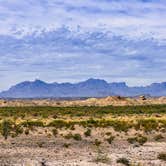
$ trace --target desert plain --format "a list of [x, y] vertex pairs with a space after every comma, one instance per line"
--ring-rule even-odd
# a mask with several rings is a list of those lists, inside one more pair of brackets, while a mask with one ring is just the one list
[[147, 98], [143, 97], [133, 98], [127, 98], [118, 96], [116, 97], [96, 98], [69, 100], [41, 99], [14, 99], [16, 100], [2, 99], [0, 101], [0, 166], [108, 166], [106, 165], [115, 166], [166, 166], [166, 97], [154, 98]]

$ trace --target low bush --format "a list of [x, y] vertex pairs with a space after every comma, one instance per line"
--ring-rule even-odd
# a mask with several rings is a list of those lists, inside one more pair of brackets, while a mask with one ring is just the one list
[[74, 140], [78, 141], [82, 140], [82, 138], [80, 134], [74, 134], [73, 137]]
[[155, 136], [154, 139], [155, 141], [159, 141], [164, 138], [163, 135], [159, 134]]
[[130, 166], [130, 163], [128, 159], [123, 157], [124, 158], [121, 158], [117, 159], [117, 163], [120, 163], [126, 166]]
[[85, 136], [87, 137], [91, 136], [91, 129], [87, 129], [84, 133]]
[[166, 161], [166, 153], [161, 153], [158, 155], [158, 159], [165, 161]]
[[95, 159], [93, 161], [98, 164], [98, 163], [102, 163], [109, 164], [110, 163], [110, 159], [107, 154], [103, 153], [99, 148], [97, 154], [97, 155]]
[[143, 136], [139, 136], [138, 138], [137, 136], [137, 142], [141, 145], [145, 144], [147, 141], [147, 137]]
[[53, 130], [52, 128], [52, 132], [55, 137], [57, 136], [58, 132], [58, 130], [54, 128]]
[[115, 137], [113, 136], [108, 136], [110, 137], [106, 139], [109, 144], [111, 144], [113, 141]]
[[71, 122], [73, 121], [69, 122], [68, 122], [64, 120], [55, 120], [51, 122], [46, 126], [50, 127], [63, 128], [64, 127], [69, 128], [75, 124], [77, 122]]
[[82, 138], [80, 134], [76, 133], [76, 134], [69, 133], [63, 137], [66, 139], [72, 139], [72, 138], [77, 141], [83, 140], [82, 139]]
[[29, 135], [29, 129], [25, 129], [25, 132], [24, 130], [25, 135]]
[[68, 147], [72, 145], [68, 143], [64, 143], [63, 146], [63, 147], [68, 148], [70, 148]]
[[26, 121], [21, 123], [22, 126], [27, 127], [32, 127], [30, 126], [34, 127], [32, 126], [40, 127], [44, 127], [45, 126], [43, 122], [41, 121], [38, 120], [34, 121]]
[[145, 129], [143, 130], [147, 132], [154, 130], [157, 130], [158, 128], [159, 122], [155, 119], [149, 118], [151, 119], [142, 119], [138, 120], [136, 126], [135, 124], [135, 129], [138, 129], [136, 130], [143, 128], [141, 129]]
[[63, 137], [66, 139], [70, 139], [74, 137], [73, 136], [72, 133], [69, 133]]
[[13, 129], [15, 133], [17, 137], [18, 135], [23, 133], [23, 127], [21, 125], [17, 125], [15, 124], [13, 128]]
[[7, 140], [7, 139], [10, 134], [12, 130], [12, 125], [13, 123], [11, 121], [7, 120], [3, 120], [2, 124], [1, 125], [1, 132], [3, 137], [4, 135], [5, 140]]
[[147, 137], [143, 136], [139, 135], [141, 136], [135, 137], [131, 137], [127, 139], [128, 142], [132, 144], [137, 142], [141, 145], [142, 145], [147, 142]]
[[94, 145], [98, 147], [101, 145], [101, 140], [100, 142], [97, 138], [96, 140], [95, 138]]
[[42, 148], [44, 144], [44, 142], [37, 142], [38, 147]]

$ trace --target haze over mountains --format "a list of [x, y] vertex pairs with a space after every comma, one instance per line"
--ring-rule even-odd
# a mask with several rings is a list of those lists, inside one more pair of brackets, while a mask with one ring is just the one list
[[16, 85], [11, 87], [9, 90], [1, 92], [0, 95], [1, 98], [48, 98], [69, 97], [102, 97], [115, 95], [126, 96], [151, 95], [149, 96], [166, 96], [166, 82], [160, 83], [154, 83], [148, 86], [136, 87], [131, 87], [127, 86], [125, 82], [119, 82], [109, 83], [104, 80], [91, 78], [85, 81], [77, 83], [47, 83], [41, 80], [29, 81], [22, 82]]

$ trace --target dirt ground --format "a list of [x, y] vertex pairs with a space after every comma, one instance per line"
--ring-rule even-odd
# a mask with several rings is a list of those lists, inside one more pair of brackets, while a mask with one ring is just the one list
[[[164, 137], [161, 141], [156, 141], [152, 138], [158, 133], [152, 132], [148, 134], [132, 130], [126, 133], [122, 132], [116, 132], [109, 128], [96, 128], [92, 129], [91, 136], [87, 137], [84, 134], [85, 129], [78, 126], [75, 130], [71, 130], [59, 129], [57, 136], [53, 136], [50, 129], [35, 128], [35, 131], [31, 131], [28, 135], [23, 134], [14, 138], [9, 137], [8, 140], [4, 140], [4, 138], [0, 136], [0, 166], [104, 166], [108, 165], [113, 166], [124, 166], [121, 164], [117, 163], [117, 159], [121, 158], [125, 158], [129, 160], [133, 165], [146, 166], [165, 166], [166, 162], [157, 159], [158, 154], [166, 151], [166, 133], [162, 133]], [[130, 144], [127, 140], [128, 137], [135, 136], [139, 134], [143, 134], [147, 136], [148, 140], [144, 145]], [[82, 140], [68, 139], [64, 137], [69, 133], [77, 133], [81, 134]], [[115, 137], [112, 143], [110, 145], [106, 140], [109, 135], [105, 134], [109, 132]], [[95, 141], [96, 138], [101, 144], [96, 146]]]
[[110, 105], [117, 106], [136, 105], [143, 105], [162, 104], [166, 104], [166, 97], [150, 98], [141, 98], [143, 97], [132, 98], [116, 96], [107, 96], [109, 97], [101, 98], [90, 98], [81, 100], [75, 99], [77, 100], [65, 100], [47, 99], [16, 99], [10, 100], [0, 99], [0, 107], [4, 107], [27, 106], [56, 106], [60, 107], [73, 106], [106, 106]]
[[[137, 131], [133, 128], [126, 132], [121, 131], [117, 132], [113, 128], [109, 127], [102, 128], [96, 127], [90, 128], [91, 132], [91, 136], [85, 136], [84, 132], [88, 129], [78, 126], [74, 129], [58, 128], [58, 134], [54, 135], [51, 127], [36, 127], [27, 134], [23, 133], [15, 137], [9, 136], [6, 141], [0, 134], [0, 166], [108, 166], [123, 166], [123, 164], [117, 162], [118, 159], [124, 158], [131, 164], [127, 166], [166, 166], [166, 161], [158, 159], [158, 155], [162, 153], [166, 154], [166, 134], [165, 130], [161, 131], [152, 131], [147, 133], [143, 130]], [[36, 100], [38, 99], [30, 100], [0, 100], [0, 107], [33, 106], [83, 106], [102, 106], [113, 105], [118, 106], [131, 105], [166, 104], [166, 97], [154, 98], [135, 98], [113, 97], [100, 98], [102, 99], [91, 98], [83, 100], [59, 100], [46, 99]], [[133, 137], [137, 137], [140, 135], [146, 137], [147, 141], [142, 145], [137, 142], [133, 143], [129, 143], [128, 138]], [[74, 134], [80, 134], [81, 139], [77, 140], [73, 138], [68, 138], [65, 136], [71, 133]], [[115, 119], [122, 118], [128, 118], [130, 121], [132, 117], [127, 115], [120, 117], [117, 114]], [[152, 117], [148, 114], [146, 115], [134, 115], [138, 118]], [[108, 141], [109, 136], [109, 132], [114, 138], [111, 144]], [[161, 114], [163, 115], [151, 116], [157, 118], [164, 118], [166, 114]], [[161, 140], [155, 140], [155, 135], [162, 135]], [[20, 117], [15, 117], [16, 123], [21, 121]], [[106, 114], [103, 118], [109, 119], [113, 118]], [[60, 118], [67, 121], [69, 117], [60, 117]], [[28, 118], [35, 118], [30, 116], [25, 118], [24, 121]], [[34, 117], [39, 119], [42, 117]], [[74, 120], [78, 120], [76, 116]], [[48, 120], [53, 120], [48, 117]]]

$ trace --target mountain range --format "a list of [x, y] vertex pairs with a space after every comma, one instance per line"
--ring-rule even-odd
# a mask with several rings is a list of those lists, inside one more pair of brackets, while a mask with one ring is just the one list
[[22, 82], [13, 86], [8, 90], [6, 91], [2, 91], [0, 94], [0, 98], [51, 98], [80, 97], [101, 97], [118, 95], [123, 96], [129, 96], [131, 97], [141, 95], [156, 96], [166, 96], [166, 82], [160, 83], [154, 83], [148, 86], [143, 86], [131, 87], [127, 86], [125, 82], [117, 82], [109, 83], [104, 80], [100, 79], [95, 79], [91, 78], [87, 80], [82, 82], [76, 83], [47, 83], [41, 80], [29, 81]]

